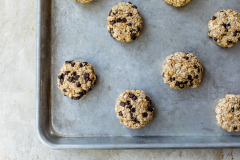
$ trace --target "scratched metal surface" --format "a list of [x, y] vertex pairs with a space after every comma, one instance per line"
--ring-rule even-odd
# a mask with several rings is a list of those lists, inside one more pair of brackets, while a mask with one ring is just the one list
[[[240, 44], [235, 45], [233, 48], [227, 49], [217, 46], [207, 35], [208, 30], [207, 25], [209, 20], [217, 11], [230, 8], [239, 11], [240, 1], [236, 0], [229, 1], [209, 0], [194, 0], [184, 7], [180, 8], [176, 8], [166, 4], [163, 0], [158, 0], [132, 1], [138, 8], [144, 21], [144, 26], [140, 36], [134, 41], [130, 43], [119, 42], [111, 38], [107, 30], [107, 16], [110, 9], [120, 2], [115, 0], [96, 0], [87, 4], [82, 4], [73, 1], [59, 0], [52, 0], [51, 35], [51, 64], [49, 69], [51, 72], [50, 100], [51, 112], [50, 121], [52, 132], [56, 135], [63, 137], [67, 136], [74, 137], [105, 137], [128, 136], [211, 136], [240, 135], [237, 133], [228, 133], [219, 127], [216, 120], [214, 108], [217, 104], [219, 99], [225, 97], [227, 93], [240, 94], [240, 85], [239, 81], [240, 77], [240, 55], [239, 57]], [[204, 74], [202, 82], [198, 88], [194, 89], [189, 88], [182, 91], [169, 88], [169, 84], [164, 84], [163, 80], [161, 76], [163, 62], [168, 55], [178, 51], [193, 53], [199, 58], [203, 65], [204, 69]], [[98, 79], [97, 84], [89, 94], [78, 101], [74, 101], [67, 97], [64, 97], [58, 88], [56, 82], [59, 71], [65, 60], [82, 60], [91, 63], [95, 68]], [[146, 126], [138, 130], [132, 130], [127, 128], [120, 124], [115, 112], [115, 104], [119, 95], [126, 90], [131, 90], [136, 89], [145, 91], [151, 99], [155, 108], [154, 119]]]

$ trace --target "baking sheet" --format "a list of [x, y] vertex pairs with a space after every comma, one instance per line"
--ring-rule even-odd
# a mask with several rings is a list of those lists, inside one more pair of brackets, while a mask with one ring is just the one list
[[[230, 8], [239, 12], [240, 1], [236, 0], [229, 1], [209, 0], [192, 0], [187, 6], [176, 8], [168, 5], [162, 0], [131, 1], [140, 11], [144, 22], [144, 26], [139, 37], [134, 41], [129, 43], [116, 41], [109, 34], [107, 30], [107, 16], [110, 9], [120, 2], [115, 0], [96, 0], [87, 4], [81, 4], [77, 2], [64, 0], [52, 0], [50, 6], [46, 0], [39, 1], [41, 13], [39, 17], [41, 32], [39, 36], [39, 53], [38, 74], [39, 86], [44, 83], [44, 90], [38, 89], [38, 106], [42, 99], [47, 101], [46, 105], [50, 112], [41, 116], [40, 107], [37, 111], [39, 118], [49, 116], [48, 123], [52, 136], [58, 137], [62, 140], [68, 136], [76, 139], [88, 137], [93, 138], [108, 138], [114, 141], [121, 137], [149, 139], [147, 137], [167, 137], [174, 139], [178, 137], [186, 138], [195, 137], [203, 141], [215, 136], [216, 142], [204, 145], [196, 145], [182, 144], [182, 148], [220, 147], [218, 140], [237, 142], [232, 138], [240, 133], [229, 133], [218, 126], [215, 116], [215, 108], [219, 99], [225, 97], [226, 94], [240, 94], [240, 71], [240, 58], [239, 54], [240, 44], [236, 44], [233, 48], [222, 48], [216, 45], [207, 35], [208, 29], [207, 25], [209, 20], [217, 11]], [[204, 73], [201, 85], [195, 89], [188, 88], [182, 91], [170, 88], [168, 84], [164, 84], [161, 74], [163, 62], [167, 56], [176, 52], [187, 52], [195, 54], [201, 62], [204, 68]], [[66, 60], [82, 60], [91, 63], [95, 68], [98, 77], [97, 84], [89, 94], [78, 101], [74, 101], [62, 95], [57, 86], [56, 79], [61, 67]], [[115, 112], [115, 104], [118, 97], [122, 92], [133, 89], [142, 90], [146, 92], [152, 100], [155, 110], [153, 120], [146, 126], [137, 130], [129, 129], [120, 124]], [[171, 148], [171, 145], [155, 147], [149, 144], [146, 148]], [[239, 144], [232, 145], [228, 143], [228, 146], [221, 147], [235, 147]], [[72, 146], [66, 146], [62, 148], [75, 148]], [[52, 147], [58, 149], [60, 145]], [[118, 148], [127, 148], [124, 145]], [[140, 148], [136, 146], [130, 148]], [[43, 16], [46, 11], [47, 15]], [[44, 50], [44, 46], [48, 48]]]

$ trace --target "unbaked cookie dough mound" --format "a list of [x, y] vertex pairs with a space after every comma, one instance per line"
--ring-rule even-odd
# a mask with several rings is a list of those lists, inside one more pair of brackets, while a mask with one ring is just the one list
[[217, 113], [216, 117], [218, 121], [218, 123], [221, 127], [229, 132], [236, 132], [240, 131], [240, 95], [236, 95], [230, 94], [231, 95], [226, 95], [226, 98], [220, 99], [218, 104], [216, 108], [215, 109], [216, 115]]
[[140, 15], [140, 11], [136, 9], [138, 8], [130, 2], [127, 3], [123, 2], [113, 7], [109, 13], [107, 20], [108, 20], [108, 31], [112, 37], [118, 40], [119, 41], [124, 41], [129, 42], [136, 39], [140, 34], [140, 32], [143, 26], [143, 22], [141, 17]]
[[69, 97], [74, 100], [78, 100], [82, 97], [87, 95], [89, 91], [91, 91], [95, 83], [96, 79], [96, 77], [94, 67], [90, 64], [86, 62], [78, 61], [66, 61], [62, 68], [61, 67], [60, 72], [58, 75], [57, 84], [58, 82], [58, 87], [64, 95]]
[[85, 3], [91, 2], [93, 0], [77, 0], [78, 2]]
[[165, 2], [176, 7], [181, 7], [189, 3], [191, 0], [164, 0]]
[[216, 13], [215, 16], [212, 17], [208, 24], [209, 31], [208, 32], [209, 37], [212, 38], [215, 43], [223, 47], [229, 48], [234, 46], [234, 44], [239, 42], [240, 40], [240, 13], [237, 12], [230, 9], [231, 10], [223, 10]]
[[201, 82], [203, 72], [203, 68], [201, 63], [198, 58], [191, 53], [188, 53], [178, 52], [176, 53], [171, 55], [167, 57], [163, 65], [163, 70], [162, 74], [164, 81], [164, 83], [169, 83], [171, 88], [178, 89], [185, 89], [186, 87], [197, 88], [198, 86]]
[[128, 91], [124, 92], [118, 97], [117, 102], [115, 106], [115, 110], [117, 114], [117, 116], [120, 120], [120, 123], [129, 128], [134, 129], [138, 129], [146, 125], [151, 121], [153, 117], [153, 113], [154, 109], [151, 105], [151, 101], [149, 97], [147, 96], [145, 92], [138, 90], [126, 90]]

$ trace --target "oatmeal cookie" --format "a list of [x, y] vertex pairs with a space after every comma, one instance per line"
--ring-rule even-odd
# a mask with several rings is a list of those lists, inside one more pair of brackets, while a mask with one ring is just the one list
[[234, 44], [238, 43], [240, 40], [240, 13], [237, 12], [230, 9], [231, 10], [223, 10], [216, 13], [215, 16], [212, 17], [208, 24], [209, 31], [208, 32], [209, 37], [212, 38], [215, 43], [223, 47], [229, 48], [234, 46]]
[[126, 90], [128, 91], [122, 93], [118, 98], [115, 106], [115, 110], [117, 114], [117, 116], [120, 120], [120, 123], [129, 128], [134, 129], [138, 129], [146, 125], [151, 121], [153, 117], [153, 113], [154, 109], [151, 105], [151, 101], [149, 97], [147, 96], [145, 92], [138, 90]]
[[58, 82], [58, 87], [64, 95], [69, 97], [74, 100], [78, 100], [82, 97], [88, 94], [89, 91], [91, 91], [95, 83], [96, 79], [95, 71], [93, 66], [90, 64], [86, 62], [78, 61], [66, 61], [62, 68], [61, 67], [60, 72], [58, 75], [57, 84]]
[[77, 0], [78, 2], [85, 3], [91, 2], [93, 0]]
[[236, 132], [240, 131], [240, 95], [236, 95], [230, 94], [231, 95], [226, 95], [226, 98], [220, 99], [218, 104], [216, 108], [215, 109], [216, 115], [217, 113], [216, 117], [218, 121], [218, 123], [221, 127], [229, 132]]
[[162, 74], [164, 81], [164, 83], [169, 83], [171, 88], [180, 89], [184, 89], [188, 87], [196, 88], [201, 82], [203, 70], [202, 64], [200, 62], [198, 58], [191, 53], [188, 53], [178, 52], [173, 55], [171, 55], [167, 57], [163, 65], [163, 70]]
[[191, 0], [164, 0], [165, 2], [176, 7], [181, 7], [189, 3]]
[[141, 30], [143, 26], [143, 22], [141, 17], [140, 15], [140, 11], [136, 9], [138, 8], [130, 2], [127, 3], [123, 2], [113, 7], [109, 13], [107, 20], [108, 20], [108, 25], [107, 29], [111, 36], [119, 41], [124, 41], [129, 42], [136, 39], [140, 34], [140, 30]]

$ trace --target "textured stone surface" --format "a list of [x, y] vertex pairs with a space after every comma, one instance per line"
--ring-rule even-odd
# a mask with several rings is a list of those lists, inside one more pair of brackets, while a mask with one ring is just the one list
[[81, 151], [73, 150], [53, 150], [46, 147], [40, 142], [36, 134], [35, 125], [35, 105], [36, 57], [36, 8], [37, 2], [33, 0], [23, 0], [19, 1], [11, 0], [0, 0], [0, 21], [0, 73], [4, 76], [0, 76], [0, 131], [0, 160], [24, 160], [28, 159], [35, 160], [42, 159], [65, 160], [77, 160], [82, 159], [97, 160], [108, 159], [114, 160], [127, 159], [138, 160], [157, 159], [170, 160], [175, 159], [180, 160], [193, 159], [208, 160], [212, 159], [221, 160], [225, 160], [240, 159], [240, 149], [227, 149], [191, 150], [115, 150], [91, 151], [85, 150]]

